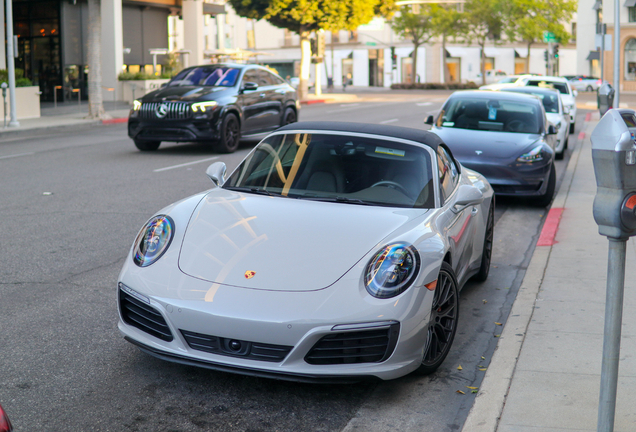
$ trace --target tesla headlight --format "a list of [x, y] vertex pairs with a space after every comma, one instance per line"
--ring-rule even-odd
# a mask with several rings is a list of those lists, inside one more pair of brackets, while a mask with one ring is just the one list
[[213, 111], [216, 106], [218, 105], [216, 101], [204, 101], [206, 102], [201, 102], [193, 103], [191, 106], [192, 111], [196, 113], [199, 112], [205, 113], [208, 110]]
[[138, 266], [143, 267], [151, 265], [161, 257], [169, 247], [174, 235], [174, 221], [168, 216], [162, 215], [158, 215], [149, 220], [140, 232], [137, 237], [134, 244], [133, 260]]
[[411, 286], [416, 279], [420, 263], [419, 255], [413, 246], [408, 245], [404, 243], [394, 243], [386, 246], [377, 252], [367, 266], [364, 278], [365, 287], [370, 294], [377, 298], [390, 298], [399, 295]]
[[520, 162], [530, 163], [537, 162], [543, 160], [544, 155], [543, 152], [543, 148], [541, 144], [529, 152], [524, 154], [517, 158], [517, 161]]

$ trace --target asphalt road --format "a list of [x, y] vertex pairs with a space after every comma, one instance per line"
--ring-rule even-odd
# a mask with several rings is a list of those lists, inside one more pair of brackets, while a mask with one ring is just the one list
[[[218, 155], [202, 144], [165, 144], [155, 153], [139, 153], [127, 137], [125, 124], [0, 143], [0, 400], [18, 431], [361, 431], [410, 430], [442, 432], [460, 430], [474, 397], [466, 386], [478, 387], [502, 329], [496, 323], [504, 324], [528, 263], [546, 211], [522, 200], [497, 200], [495, 246], [490, 279], [482, 284], [469, 283], [461, 293], [459, 330], [449, 357], [436, 374], [428, 377], [409, 376], [390, 382], [349, 385], [309, 385], [233, 375], [169, 363], [147, 356], [123, 340], [117, 329], [116, 286], [118, 272], [140, 226], [159, 208], [212, 186], [204, 171], [213, 160], [223, 160], [231, 171], [255, 143], [248, 140], [234, 155]], [[438, 109], [448, 92], [363, 94], [357, 103], [304, 106], [301, 120], [344, 120], [421, 127], [425, 115]], [[572, 135], [566, 159], [557, 165], [560, 180], [577, 137]], [[582, 109], [577, 128], [582, 124]]]

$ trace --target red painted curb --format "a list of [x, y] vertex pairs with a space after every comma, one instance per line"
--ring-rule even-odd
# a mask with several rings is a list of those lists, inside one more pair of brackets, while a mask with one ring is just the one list
[[585, 121], [585, 122], [589, 122], [591, 119], [592, 114], [593, 113], [589, 112], [586, 114]]
[[322, 99], [318, 100], [309, 100], [301, 101], [301, 104], [304, 105], [309, 105], [321, 103], [325, 103], [326, 101], [326, 99]]
[[585, 132], [581, 131], [578, 136], [579, 141], [580, 140], [584, 140], [586, 135]]
[[102, 120], [102, 124], [105, 125], [115, 124], [126, 123], [128, 120], [128, 118], [115, 118], [113, 119], [108, 119]]
[[547, 216], [537, 243], [537, 246], [551, 246], [556, 243], [555, 238], [562, 215], [564, 208], [551, 208]]

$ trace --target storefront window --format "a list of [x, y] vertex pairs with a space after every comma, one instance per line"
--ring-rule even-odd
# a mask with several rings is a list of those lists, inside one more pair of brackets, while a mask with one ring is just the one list
[[626, 43], [624, 52], [625, 66], [625, 81], [636, 81], [636, 39], [631, 39]]

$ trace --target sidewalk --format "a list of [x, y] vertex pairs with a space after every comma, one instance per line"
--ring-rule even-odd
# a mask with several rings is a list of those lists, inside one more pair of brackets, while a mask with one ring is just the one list
[[[549, 432], [597, 431], [597, 423], [602, 355], [608, 240], [599, 234], [592, 212], [596, 184], [591, 155], [590, 136], [599, 119], [598, 113], [594, 113], [584, 127], [585, 137], [579, 139], [558, 194], [547, 217], [542, 234], [473, 406], [463, 428], [463, 432]], [[636, 431], [636, 410], [632, 395], [636, 382], [636, 286], [636, 243], [632, 240], [627, 243], [627, 262], [615, 432]]]

